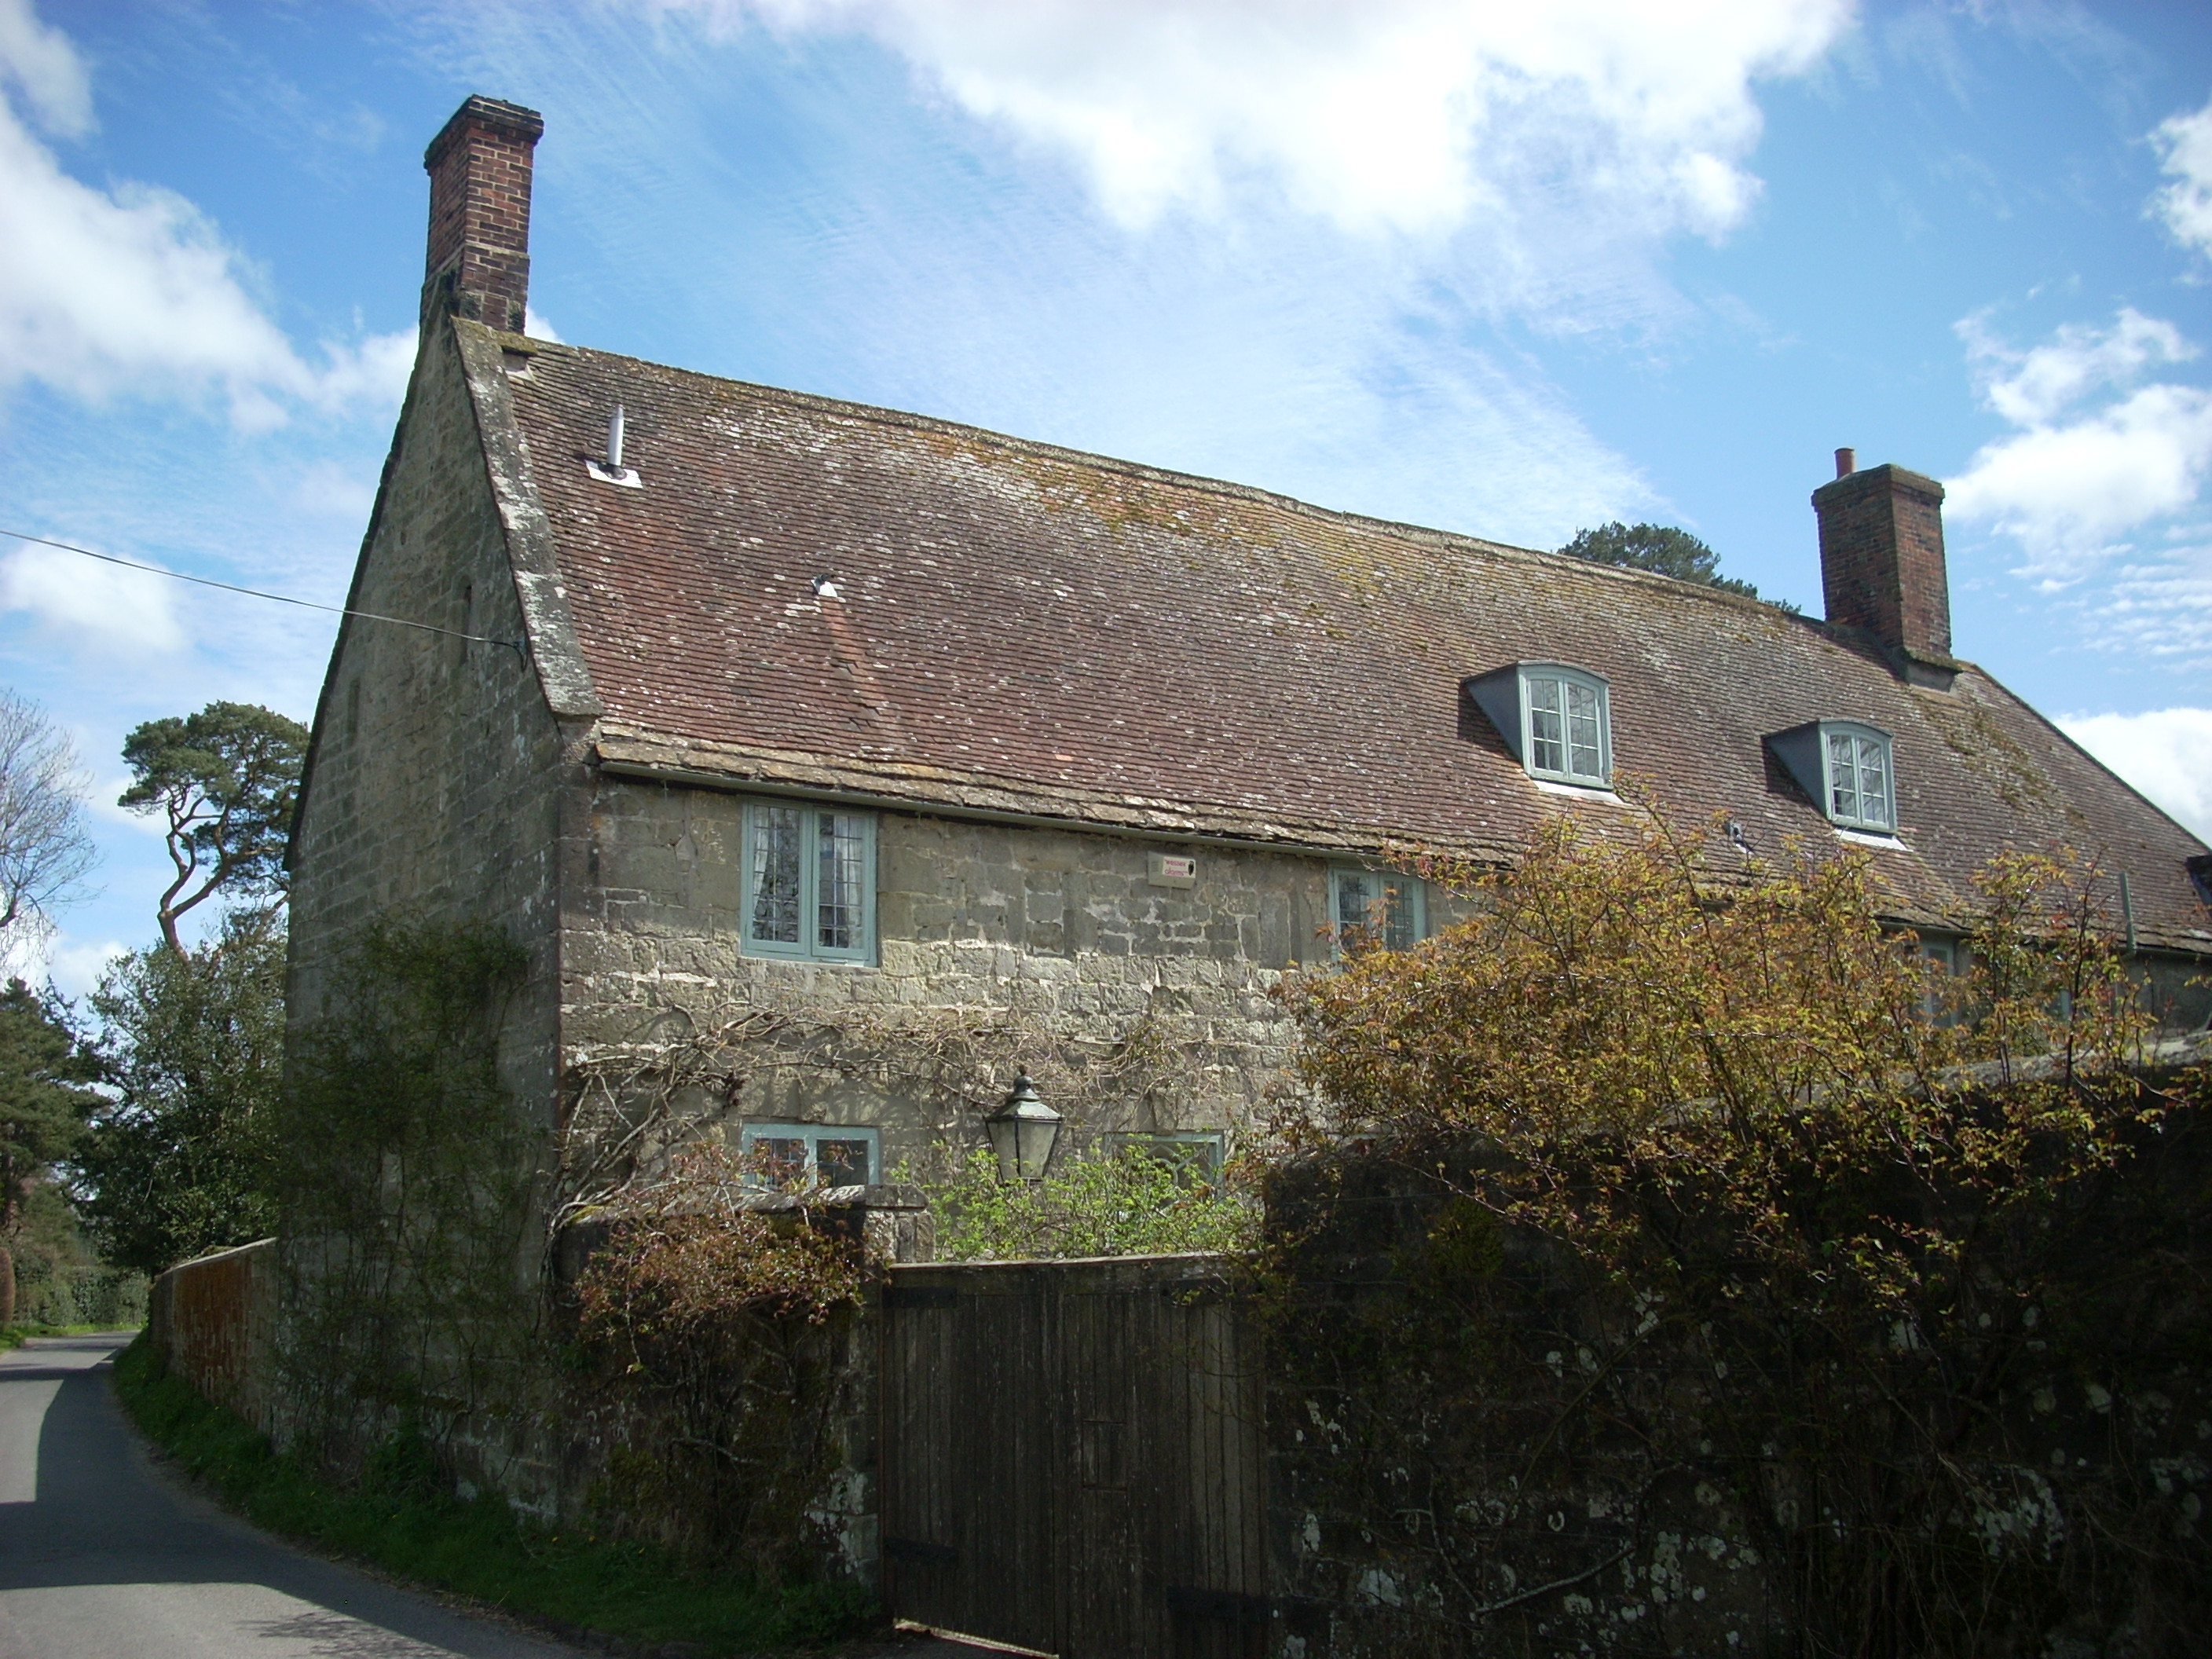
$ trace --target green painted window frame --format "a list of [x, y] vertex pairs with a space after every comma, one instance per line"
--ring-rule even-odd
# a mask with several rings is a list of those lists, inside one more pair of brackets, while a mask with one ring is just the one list
[[[1959, 940], [1921, 939], [1916, 945], [1916, 954], [1924, 961], [1940, 964], [1944, 977], [1954, 980], [1960, 975], [1964, 952], [1963, 944]], [[1943, 994], [1938, 989], [1931, 989], [1923, 1000], [1923, 1016], [1941, 1026], [1951, 1026], [1959, 1023], [1958, 1011], [1945, 1007]]]
[[[1820, 721], [1818, 727], [1823, 811], [1838, 827], [1866, 833], [1894, 836], [1897, 827], [1897, 799], [1893, 737], [1881, 729], [1854, 721]], [[1847, 811], [1839, 804], [1838, 781], [1834, 747], [1838, 740], [1849, 740], [1854, 748], [1850, 795], [1854, 803], [1865, 799], [1863, 755], [1869, 747], [1879, 757], [1885, 812], [1878, 817], [1855, 808]]]
[[870, 1126], [802, 1123], [762, 1121], [744, 1122], [739, 1129], [739, 1152], [747, 1155], [763, 1142], [799, 1142], [804, 1146], [803, 1161], [789, 1182], [772, 1182], [762, 1176], [748, 1175], [748, 1184], [791, 1186], [811, 1188], [823, 1185], [819, 1176], [821, 1142], [866, 1143], [866, 1167], [861, 1182], [836, 1182], [836, 1186], [878, 1184], [881, 1179], [882, 1158], [880, 1130]]
[[[741, 952], [748, 957], [872, 964], [876, 959], [877, 865], [877, 815], [853, 811], [834, 802], [758, 799], [745, 802], [741, 854], [743, 878], [739, 937]], [[824, 942], [822, 910], [820, 838], [823, 818], [848, 820], [857, 834], [857, 866], [848, 875], [857, 899], [846, 943]], [[794, 887], [791, 889], [796, 909], [796, 938], [788, 939], [759, 937], [765, 860], [774, 855], [774, 835], [778, 817], [794, 813], [799, 826]]]
[[[1608, 683], [1601, 677], [1565, 665], [1548, 663], [1518, 664], [1522, 765], [1532, 777], [1579, 787], [1610, 788], [1613, 770]], [[1550, 767], [1539, 763], [1538, 716], [1535, 687], [1540, 681], [1559, 683], [1562, 731], [1558, 744], [1565, 763], [1562, 767]], [[1572, 693], [1576, 689], [1593, 695], [1598, 769], [1595, 772], [1577, 771], [1574, 766], [1575, 752], [1583, 746], [1574, 740], [1571, 708]]]
[[[1342, 949], [1344, 939], [1354, 934], [1388, 949], [1404, 950], [1429, 936], [1427, 884], [1422, 878], [1397, 871], [1357, 864], [1331, 865], [1328, 876], [1328, 910], [1331, 936]], [[1364, 902], [1370, 917], [1378, 901], [1387, 902], [1389, 907], [1383, 927], [1376, 929], [1371, 921], [1347, 921], [1346, 888], [1354, 882], [1374, 884], [1380, 890]]]

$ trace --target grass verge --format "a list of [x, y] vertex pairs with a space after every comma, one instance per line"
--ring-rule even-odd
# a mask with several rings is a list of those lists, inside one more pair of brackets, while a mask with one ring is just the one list
[[361, 1488], [342, 1489], [320, 1480], [295, 1459], [276, 1453], [267, 1438], [167, 1370], [143, 1335], [116, 1358], [117, 1395], [138, 1425], [192, 1477], [214, 1487], [228, 1505], [263, 1528], [367, 1563], [392, 1574], [462, 1594], [530, 1621], [626, 1638], [640, 1644], [683, 1643], [706, 1655], [757, 1655], [819, 1646], [866, 1630], [875, 1622], [872, 1601], [855, 1587], [824, 1584], [770, 1589], [721, 1575], [685, 1571], [659, 1550], [543, 1529], [518, 1518], [504, 1500], [489, 1494], [464, 1501], [442, 1490], [426, 1447], [398, 1441], [377, 1457]]
[[118, 1328], [111, 1325], [86, 1324], [70, 1325], [34, 1324], [0, 1326], [0, 1352], [19, 1347], [25, 1340], [39, 1338], [85, 1334], [104, 1332]]

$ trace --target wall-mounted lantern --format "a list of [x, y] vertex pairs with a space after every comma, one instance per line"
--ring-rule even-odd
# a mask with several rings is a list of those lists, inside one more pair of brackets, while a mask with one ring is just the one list
[[1025, 1072], [1018, 1074], [1002, 1109], [987, 1120], [985, 1125], [1003, 1180], [1039, 1180], [1044, 1175], [1064, 1120], [1038, 1096], [1033, 1082]]

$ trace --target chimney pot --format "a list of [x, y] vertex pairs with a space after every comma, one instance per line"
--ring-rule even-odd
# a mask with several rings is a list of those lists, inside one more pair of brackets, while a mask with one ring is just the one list
[[1836, 477], [1840, 478], [1847, 477], [1856, 470], [1856, 464], [1855, 449], [1849, 447], [1838, 447], [1835, 452]]
[[432, 185], [422, 318], [425, 324], [447, 314], [467, 317], [514, 334], [524, 331], [528, 295], [528, 231], [534, 149], [544, 125], [538, 112], [497, 100], [472, 95], [461, 105], [425, 151], [424, 164]]
[[1818, 518], [1826, 616], [1831, 623], [1864, 630], [1885, 647], [1906, 678], [1915, 683], [1947, 686], [1956, 665], [1952, 656], [1947, 572], [1941, 514], [1944, 489], [1936, 480], [1887, 464], [1860, 471], [1844, 465], [1852, 453], [1845, 449], [1838, 455], [1840, 477], [1818, 489], [1811, 497]]

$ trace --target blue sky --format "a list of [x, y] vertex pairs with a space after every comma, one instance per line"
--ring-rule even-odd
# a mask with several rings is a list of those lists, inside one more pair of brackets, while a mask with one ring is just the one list
[[[1686, 524], [1765, 592], [1820, 609], [1810, 495], [1840, 444], [1945, 479], [1956, 642], [2203, 834], [2212, 835], [2212, 23], [2205, 8], [1571, 0], [1534, 8], [1417, 0], [680, 0], [422, 5], [0, 3], [0, 526], [331, 603], [341, 599], [410, 360], [426, 204], [421, 149], [463, 95], [483, 91], [542, 110], [532, 280], [538, 326], [574, 342], [1249, 482], [1332, 505], [1545, 547], [1614, 516]], [[68, 727], [85, 759], [105, 863], [49, 948], [58, 982], [81, 990], [106, 951], [149, 942], [166, 862], [147, 827], [113, 811], [128, 728], [225, 696], [311, 714], [330, 619], [14, 546], [0, 549], [0, 678]]]

